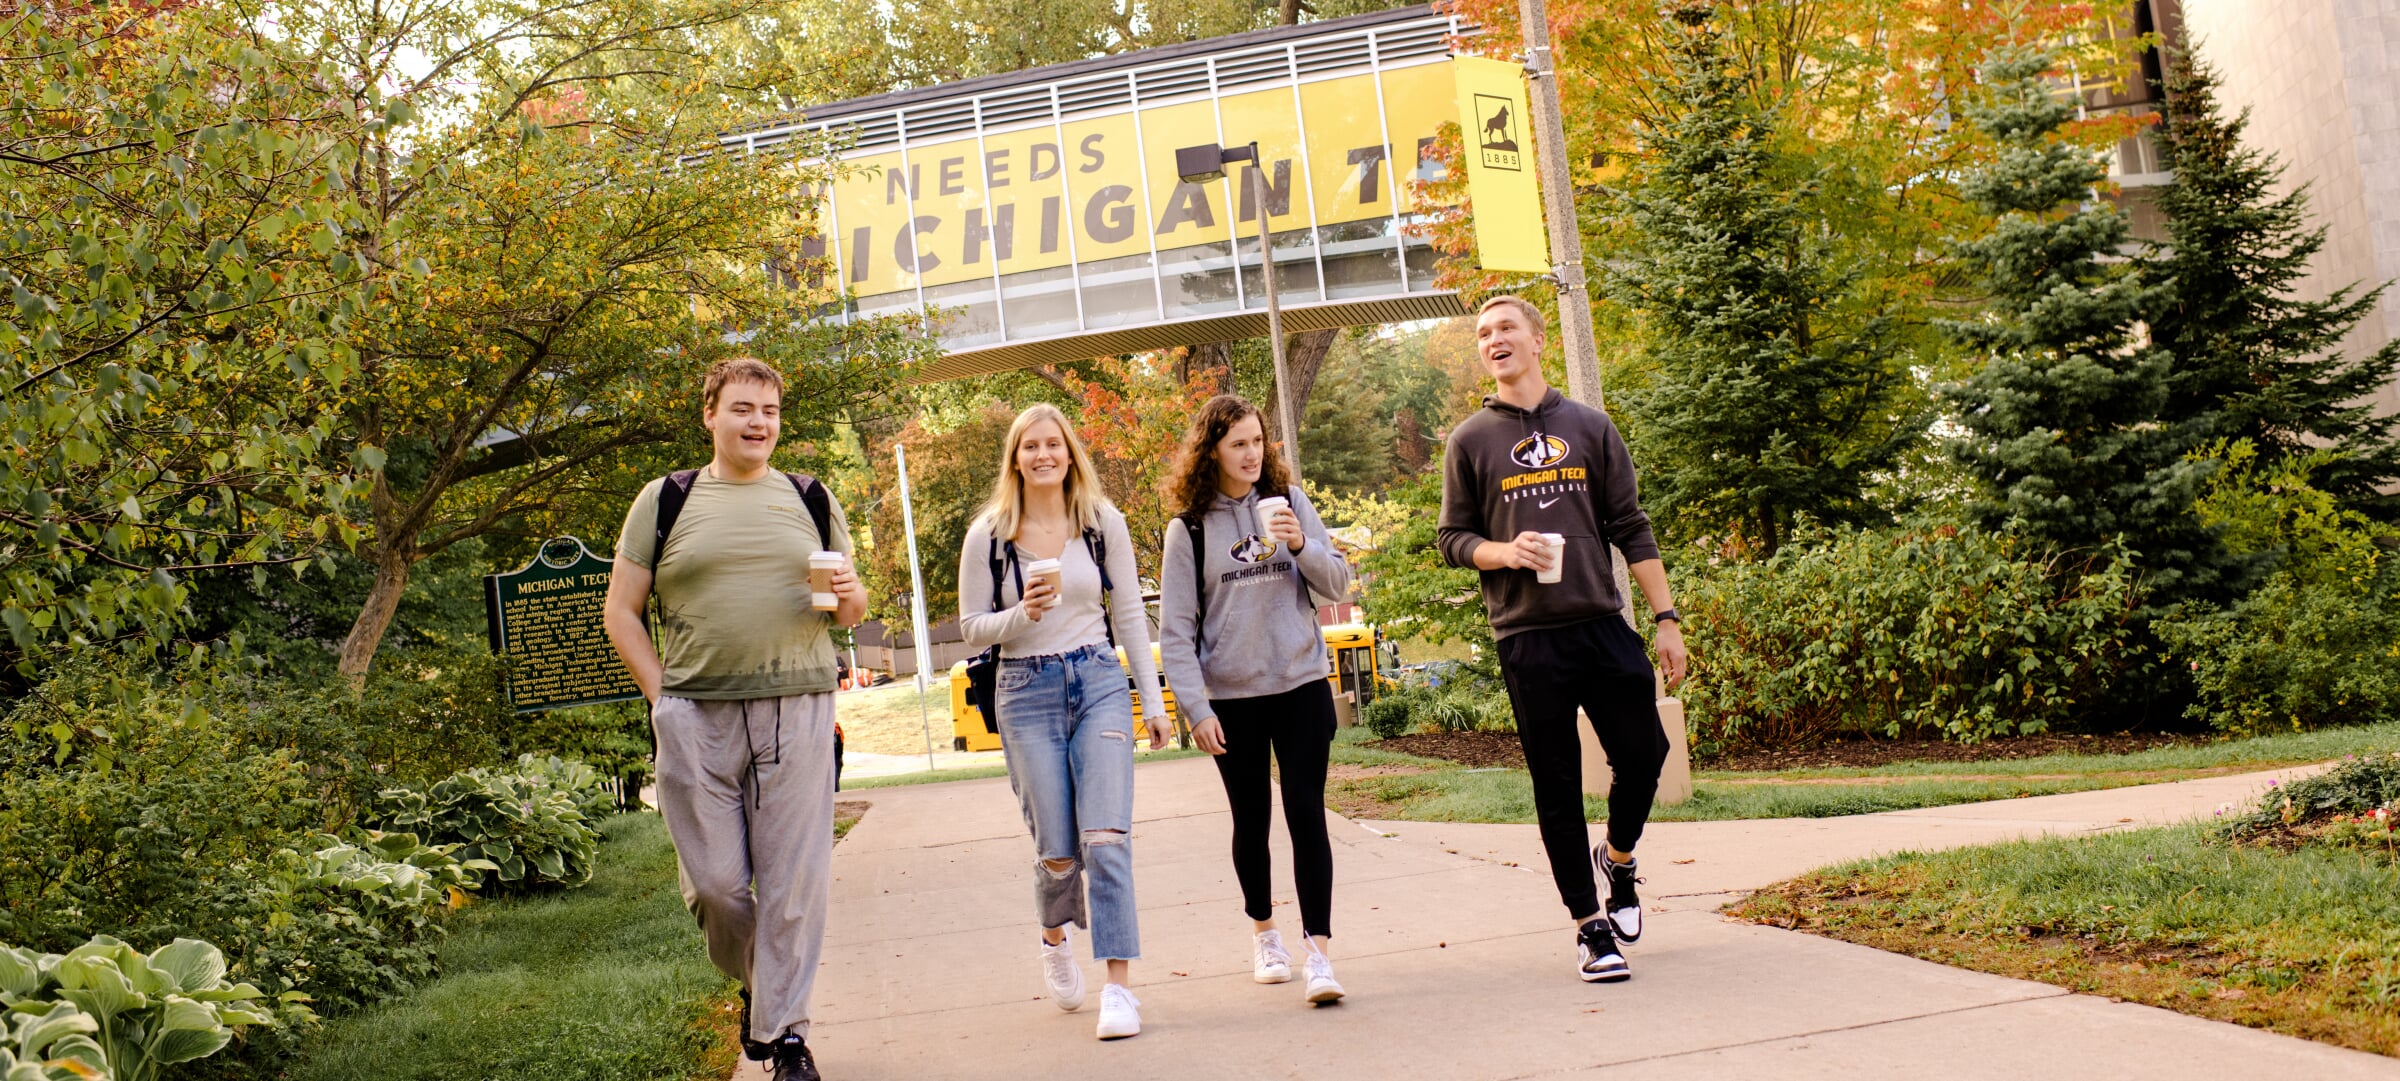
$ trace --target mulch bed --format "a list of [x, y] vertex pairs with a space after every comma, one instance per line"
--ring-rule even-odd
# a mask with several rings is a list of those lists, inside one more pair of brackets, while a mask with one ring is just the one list
[[[1933, 739], [1864, 740], [1834, 742], [1809, 748], [1747, 751], [1694, 759], [1692, 766], [1699, 770], [1761, 772], [1808, 768], [1869, 768], [1909, 761], [1962, 762], [2012, 760], [2060, 754], [2121, 754], [2202, 741], [2202, 736], [2166, 733], [2122, 733], [2110, 735], [2034, 735], [2000, 738], [1969, 746]], [[1514, 732], [1446, 732], [1393, 737], [1370, 745], [1377, 749], [1450, 761], [1473, 767], [1524, 767], [1523, 753]]]
[[1456, 762], [1471, 767], [1495, 767], [1524, 768], [1524, 757], [1517, 735], [1512, 732], [1490, 732], [1477, 731], [1415, 734], [1389, 738], [1370, 744], [1375, 749]]
[[1771, 771], [1808, 768], [1870, 768], [1901, 762], [1971, 762], [2013, 760], [2064, 754], [2124, 754], [2164, 747], [2203, 742], [2204, 736], [2168, 733], [2123, 733], [2103, 735], [2031, 735], [1999, 738], [1972, 745], [1929, 739], [1861, 740], [1834, 742], [1809, 748], [1747, 751], [1695, 759], [1693, 769], [1726, 771]]

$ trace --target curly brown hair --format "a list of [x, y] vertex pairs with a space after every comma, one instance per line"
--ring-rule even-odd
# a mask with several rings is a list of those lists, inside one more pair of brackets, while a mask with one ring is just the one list
[[[1227, 394], [1212, 398], [1194, 415], [1178, 448], [1162, 488], [1166, 503], [1180, 516], [1203, 514], [1219, 494], [1219, 465], [1215, 451], [1232, 427], [1247, 417], [1259, 416], [1263, 431], [1264, 417], [1256, 406], [1239, 396]], [[1283, 456], [1270, 445], [1263, 459], [1258, 489], [1279, 495], [1290, 488], [1290, 478]]]

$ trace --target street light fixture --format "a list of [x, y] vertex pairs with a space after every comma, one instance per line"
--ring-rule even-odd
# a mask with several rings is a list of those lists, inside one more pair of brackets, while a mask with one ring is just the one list
[[[1298, 429], [1293, 416], [1284, 338], [1281, 328], [1279, 292], [1273, 258], [1266, 182], [1256, 141], [1245, 146], [1226, 148], [1213, 143], [1179, 148], [1175, 153], [1178, 175], [1183, 182], [1205, 183], [1225, 177], [1225, 166], [1238, 162], [1249, 162], [1257, 214], [1264, 288], [1267, 296], [1268, 329], [1274, 366], [1278, 415], [1284, 438], [1284, 455], [1294, 483], [1299, 481]], [[1238, 275], [1238, 242], [1236, 238], [1236, 270]]]

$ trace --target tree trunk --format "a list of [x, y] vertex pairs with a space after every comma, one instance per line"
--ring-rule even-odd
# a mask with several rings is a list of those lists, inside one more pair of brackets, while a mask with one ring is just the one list
[[380, 549], [375, 554], [375, 574], [370, 591], [341, 649], [338, 670], [354, 684], [363, 684], [382, 639], [389, 627], [405, 589], [414, 558], [412, 552]]
[[1220, 393], [1231, 393], [1231, 373], [1230, 342], [1213, 342], [1189, 346], [1177, 357], [1175, 375], [1179, 383], [1189, 385], [1204, 375], [1208, 376], [1208, 382]]
[[[1305, 427], [1307, 406], [1325, 359], [1340, 330], [1336, 328], [1287, 336], [1286, 345], [1286, 366], [1292, 382], [1290, 390], [1294, 422]], [[1275, 403], [1271, 401], [1260, 404], [1269, 440], [1280, 443], [1284, 439]]]

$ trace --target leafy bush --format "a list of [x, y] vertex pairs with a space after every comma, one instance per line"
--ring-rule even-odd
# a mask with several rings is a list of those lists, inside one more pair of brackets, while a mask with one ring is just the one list
[[277, 985], [308, 992], [324, 1014], [339, 1014], [399, 995], [437, 972], [435, 947], [443, 931], [438, 915], [461, 905], [493, 864], [455, 856], [456, 845], [423, 845], [414, 834], [369, 832], [365, 848], [321, 836], [322, 847], [306, 854], [283, 850], [239, 897], [227, 929], [247, 970], [258, 972]]
[[2198, 696], [2185, 713], [2224, 731], [2246, 735], [2400, 720], [2400, 566], [2388, 565], [2360, 585], [2308, 584], [2288, 573], [2275, 573], [2262, 586], [2228, 608], [2189, 603], [2153, 625], [2173, 658], [2186, 662]]
[[1393, 488], [1387, 497], [1350, 499], [1329, 496], [1322, 505], [1328, 521], [1368, 530], [1367, 554], [1360, 563], [1362, 611], [1390, 637], [1439, 644], [1457, 640], [1474, 646], [1483, 673], [1496, 678], [1494, 640], [1481, 597], [1478, 571], [1446, 565], [1436, 545], [1442, 479], [1437, 469], [1419, 475]]
[[2029, 549], [2007, 535], [1945, 527], [1930, 529], [1804, 531], [1765, 562], [1685, 563], [1676, 592], [1695, 666], [1683, 693], [1695, 719], [1694, 751], [1705, 753], [1745, 746], [1802, 746], [1847, 733], [1932, 733], [1962, 743], [2071, 725], [2131, 658], [2136, 586], [2123, 558], [2077, 560]]
[[[345, 686], [295, 686], [264, 680], [234, 658], [204, 654], [155, 680], [92, 660], [62, 668], [39, 692], [16, 703], [0, 733], [0, 941], [63, 952], [100, 933], [147, 945], [187, 936], [219, 944], [236, 976], [276, 993], [297, 990], [336, 1013], [395, 994], [434, 972], [435, 917], [451, 895], [435, 890], [429, 905], [417, 877], [464, 886], [489, 873], [480, 866], [461, 875], [458, 855], [360, 829], [375, 789], [498, 756], [499, 713], [488, 692], [471, 685], [490, 671], [462, 660], [447, 673], [471, 683], [448, 686], [431, 671], [401, 664], [363, 695]], [[363, 850], [339, 845], [328, 834], [363, 839]]]
[[[147, 956], [111, 936], [98, 936], [62, 956], [0, 945], [0, 1005], [17, 1018], [9, 1041], [24, 1058], [55, 1063], [70, 1058], [116, 1081], [154, 1081], [165, 1067], [211, 1056], [231, 1042], [236, 1028], [277, 1025], [311, 1016], [294, 999], [275, 1004], [253, 985], [226, 982], [226, 961], [215, 945], [181, 938]], [[33, 1072], [30, 1077], [78, 1076], [70, 1066], [56, 1072]], [[11, 1062], [10, 1081], [24, 1068]]]
[[1387, 739], [1406, 734], [1412, 728], [1414, 711], [1420, 692], [1404, 689], [1385, 692], [1367, 705], [1363, 715], [1363, 723], [1378, 739]]
[[2228, 605], [2186, 602], [2153, 625], [2170, 657], [2185, 664], [2197, 695], [2185, 714], [2227, 732], [2246, 734], [2400, 720], [2400, 562], [2377, 543], [2390, 533], [2362, 515], [2342, 510], [2331, 496], [2308, 485], [2308, 475], [2328, 458], [2322, 453], [2295, 459], [2261, 473], [2246, 443], [2211, 450], [2228, 463], [2197, 508], [2203, 520], [2221, 531], [2230, 550], [2277, 566], [2257, 589]]
[[495, 868], [490, 873], [504, 887], [531, 887], [547, 883], [574, 887], [589, 882], [600, 836], [570, 792], [551, 786], [548, 776], [472, 768], [424, 788], [396, 788], [383, 791], [379, 808], [387, 825], [415, 831], [438, 843], [457, 843], [462, 859], [487, 861]]

